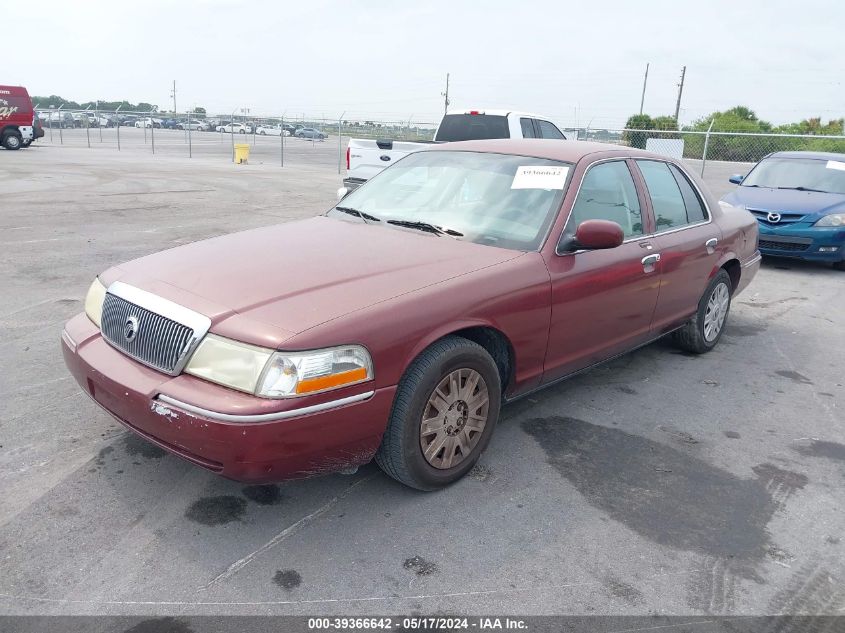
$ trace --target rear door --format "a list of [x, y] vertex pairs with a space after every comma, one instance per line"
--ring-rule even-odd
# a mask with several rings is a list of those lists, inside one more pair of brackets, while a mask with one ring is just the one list
[[605, 219], [621, 224], [626, 241], [615, 249], [554, 253], [547, 260], [552, 286], [552, 311], [548, 346], [543, 381], [552, 381], [633, 348], [649, 339], [652, 319], [658, 296], [660, 268], [652, 240], [648, 236], [651, 226], [643, 193], [637, 189], [631, 170], [633, 165], [623, 158], [597, 162], [585, 172], [563, 234], [573, 235], [579, 223], [589, 219]]
[[718, 226], [713, 222], [703, 198], [689, 177], [674, 164], [660, 160], [636, 159], [635, 163], [642, 177], [648, 193], [648, 199], [655, 221], [654, 246], [661, 259], [662, 271], [659, 296], [654, 316], [653, 329], [656, 334], [669, 330], [682, 323], [694, 313], [720, 257], [718, 243], [722, 236]]
[[25, 88], [14, 86], [0, 86], [0, 126], [5, 125], [32, 126], [34, 115], [32, 103], [30, 98]]

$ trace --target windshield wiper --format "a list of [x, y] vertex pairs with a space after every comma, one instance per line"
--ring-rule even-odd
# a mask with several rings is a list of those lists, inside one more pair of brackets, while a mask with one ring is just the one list
[[795, 190], [800, 191], [815, 192], [828, 193], [827, 191], [801, 186], [794, 187], [777, 187], [777, 189], [782, 190]]
[[380, 218], [377, 217], [350, 207], [340, 206], [336, 206], [334, 209], [353, 216], [361, 218], [366, 224], [368, 221], [381, 222]]
[[387, 220], [388, 224], [394, 225], [402, 227], [416, 229], [432, 233], [438, 235], [447, 235], [457, 237], [462, 237], [463, 233], [457, 231], [452, 229], [445, 229], [423, 221], [399, 220]]

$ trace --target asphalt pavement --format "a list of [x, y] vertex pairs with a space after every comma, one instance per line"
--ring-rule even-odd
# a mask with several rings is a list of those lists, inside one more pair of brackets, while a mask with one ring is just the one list
[[[114, 264], [194, 240], [315, 215], [331, 206], [338, 186], [336, 139], [320, 144], [292, 140], [282, 169], [268, 143], [243, 166], [231, 165], [219, 136], [212, 134], [189, 159], [182, 145], [160, 142], [155, 155], [138, 139], [122, 148], [40, 144], [18, 152], [0, 151], [0, 561], [0, 613], [7, 614], [433, 614], [706, 614], [845, 613], [845, 428], [844, 423], [845, 273], [798, 262], [767, 260], [749, 290], [736, 297], [724, 338], [714, 353], [692, 357], [661, 341], [506, 407], [488, 450], [468, 477], [446, 490], [427, 494], [406, 489], [369, 464], [353, 475], [334, 475], [267, 486], [245, 486], [208, 473], [129, 434], [84, 395], [64, 368], [58, 344], [63, 322], [81, 310], [84, 294], [94, 275]], [[705, 174], [721, 194], [735, 166], [708, 163]]]

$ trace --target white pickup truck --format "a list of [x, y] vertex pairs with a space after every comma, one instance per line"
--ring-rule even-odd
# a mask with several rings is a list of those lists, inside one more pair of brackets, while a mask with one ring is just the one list
[[347, 177], [342, 181], [347, 192], [356, 188], [397, 160], [411, 153], [428, 148], [437, 143], [470, 140], [513, 138], [541, 138], [565, 140], [564, 134], [546, 117], [524, 112], [501, 110], [452, 110], [445, 114], [435, 133], [433, 141], [421, 142], [378, 140], [350, 139], [346, 155]]

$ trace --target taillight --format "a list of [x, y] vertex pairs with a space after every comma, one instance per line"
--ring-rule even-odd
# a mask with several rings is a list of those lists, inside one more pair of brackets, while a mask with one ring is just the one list
[[350, 149], [351, 148], [347, 147], [346, 154], [346, 168], [348, 172], [350, 169]]
[[474, 110], [469, 112], [470, 115], [479, 115], [480, 113], [481, 112], [477, 111]]

